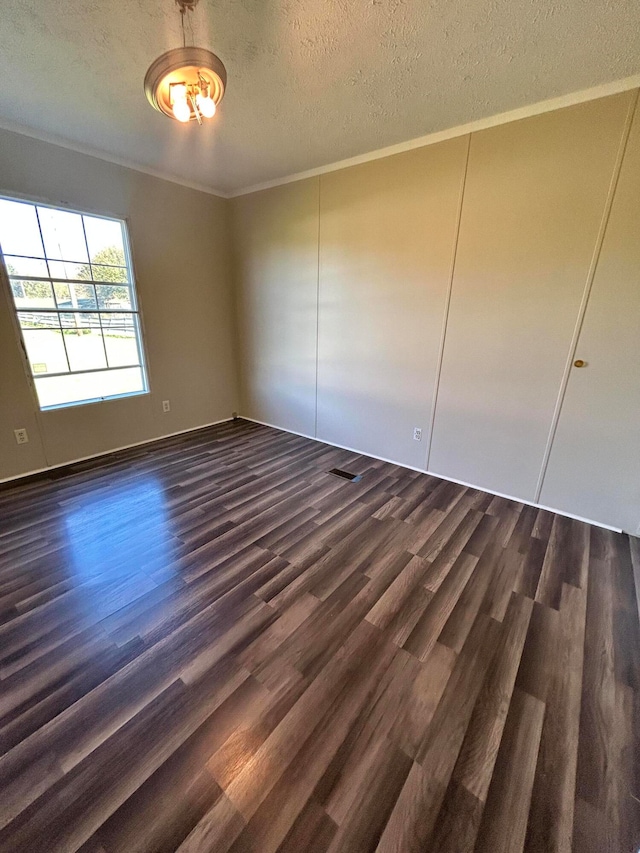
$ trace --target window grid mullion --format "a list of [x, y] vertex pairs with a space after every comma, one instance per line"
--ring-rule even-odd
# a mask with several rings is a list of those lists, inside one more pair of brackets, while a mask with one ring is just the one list
[[137, 312], [135, 313], [132, 312], [132, 320], [134, 327], [134, 334], [136, 345], [137, 357], [141, 367], [143, 363], [143, 357], [141, 349], [141, 334], [139, 320]]
[[58, 308], [57, 306], [49, 308], [30, 307], [26, 308], [16, 308], [15, 310], [19, 312], [36, 313], [96, 313], [97, 309], [104, 313], [119, 314], [136, 314], [140, 313], [132, 308], [117, 309], [103, 308], [105, 309], [85, 308]]
[[[100, 311], [98, 309], [97, 313], [100, 327], [101, 337], [105, 358], [105, 363], [108, 369], [110, 369], [110, 365], [108, 356], [106, 346], [104, 335], [104, 328], [102, 324], [102, 319]], [[96, 299], [96, 306], [97, 304], [97, 297]]]
[[43, 256], [47, 265], [47, 270], [50, 272], [48, 262], [42, 229], [39, 214], [38, 206], [34, 204], [34, 208], [39, 231], [40, 238], [43, 251]]
[[[61, 323], [60, 311], [57, 311], [58, 324], [61, 330], [61, 335], [69, 372], [69, 374], [73, 372], [70, 365], [70, 360], [68, 350], [66, 344], [66, 338], [64, 330]], [[53, 288], [53, 282], [52, 285]]]
[[[84, 219], [84, 215], [80, 215], [81, 221], [85, 246], [87, 254], [87, 261], [89, 266], [89, 270], [92, 283], [93, 281], [93, 272], [91, 258], [89, 250]], [[97, 305], [97, 299], [96, 302]]]
[[98, 373], [104, 373], [122, 370], [141, 369], [143, 365], [137, 364], [126, 364], [110, 368], [92, 368], [78, 371], [64, 372], [41, 374], [34, 376], [34, 379], [44, 379], [64, 377], [71, 375], [80, 375]]
[[[20, 254], [14, 254], [10, 253], [5, 253], [6, 257], [34, 260], [47, 260], [46, 254], [39, 256]], [[117, 269], [122, 269], [127, 268], [125, 264], [117, 264], [101, 263], [95, 265], [100, 266], [104, 266]], [[73, 261], [66, 258], [64, 259], [58, 259], [52, 258], [51, 260], [57, 261], [61, 263], [73, 264], [77, 265], [83, 263], [80, 261]]]
[[[87, 282], [87, 280], [57, 277], [49, 275], [45, 276], [32, 276], [7, 273], [12, 280], [37, 281], [54, 281], [67, 284], [71, 283], [83, 285], [89, 283], [101, 285], [116, 286], [130, 288], [131, 284], [128, 280], [124, 282], [98, 281], [93, 281]], [[111, 267], [114, 269], [127, 269], [124, 267]]]

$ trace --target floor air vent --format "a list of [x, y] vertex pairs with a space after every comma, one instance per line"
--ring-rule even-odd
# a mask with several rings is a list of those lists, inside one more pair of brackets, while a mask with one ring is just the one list
[[328, 472], [333, 475], [349, 481], [356, 482], [361, 481], [361, 475], [357, 475], [340, 469], [334, 468]]

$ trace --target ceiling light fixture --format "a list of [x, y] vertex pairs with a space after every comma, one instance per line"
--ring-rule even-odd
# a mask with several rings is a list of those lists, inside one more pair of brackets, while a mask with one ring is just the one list
[[212, 118], [225, 92], [227, 76], [225, 67], [221, 60], [209, 50], [186, 45], [185, 15], [193, 11], [199, 0], [176, 0], [181, 15], [183, 46], [168, 51], [156, 59], [149, 68], [145, 76], [144, 87], [147, 98], [153, 107], [168, 116], [184, 123], [195, 120], [201, 125], [204, 119]]

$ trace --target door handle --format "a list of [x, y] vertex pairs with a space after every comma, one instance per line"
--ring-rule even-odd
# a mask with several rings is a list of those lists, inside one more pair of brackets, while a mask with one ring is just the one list
[[586, 366], [586, 363], [583, 359], [579, 359], [574, 362], [574, 367], [578, 368], [582, 368]]

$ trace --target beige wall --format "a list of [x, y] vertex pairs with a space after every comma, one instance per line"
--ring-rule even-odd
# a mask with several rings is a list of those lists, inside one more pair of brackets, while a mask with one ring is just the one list
[[242, 410], [258, 420], [309, 435], [315, 434], [318, 261], [318, 205], [319, 180], [314, 178], [232, 200], [232, 208], [235, 236], [235, 273], [239, 311], [240, 365]]
[[[459, 228], [456, 213], [466, 140], [461, 138], [319, 177], [319, 211], [314, 215], [315, 183], [294, 184], [234, 199], [243, 382], [243, 414], [291, 429], [294, 408], [281, 393], [277, 405], [268, 409], [269, 388], [285, 385], [296, 358], [306, 365], [289, 391], [304, 398], [305, 420], [298, 420], [298, 431], [415, 467], [430, 471], [535, 503], [547, 445], [564, 389], [564, 376], [585, 297], [636, 92], [628, 92], [472, 134]], [[613, 391], [615, 418], [626, 425], [615, 430], [605, 417], [596, 433], [603, 444], [614, 434], [621, 438], [602, 501], [580, 501], [580, 489], [599, 489], [573, 477], [571, 466], [559, 474], [563, 490], [554, 487], [558, 509], [636, 532], [640, 517], [637, 475], [621, 461], [639, 453], [636, 439], [637, 401], [627, 388], [640, 380], [635, 372]], [[625, 298], [639, 310], [640, 287], [630, 271], [638, 268], [632, 227], [618, 227], [614, 252], [628, 258]], [[570, 444], [581, 422], [563, 408], [556, 436]], [[282, 281], [297, 282], [301, 256], [308, 297], [293, 304]], [[610, 356], [609, 379], [619, 356], [611, 317], [600, 327]], [[300, 195], [306, 197], [305, 228], [298, 227]], [[301, 335], [295, 346], [283, 345], [296, 328]], [[277, 221], [277, 237], [270, 237], [264, 222]], [[294, 251], [288, 254], [286, 234], [296, 234]], [[314, 269], [319, 281], [318, 304], [313, 301]], [[412, 441], [415, 426], [423, 429], [423, 442]], [[608, 271], [594, 292], [607, 291]], [[548, 475], [557, 468], [558, 453], [553, 451]], [[316, 372], [307, 362], [317, 345]], [[308, 403], [316, 397], [315, 428]], [[457, 245], [454, 273], [450, 281], [452, 250]], [[432, 442], [429, 433], [437, 386]], [[273, 274], [273, 255], [278, 255], [278, 273]], [[600, 311], [590, 311], [597, 327]]]
[[[321, 179], [317, 438], [423, 467], [432, 408], [445, 305], [451, 274], [459, 208], [469, 137], [460, 138], [325, 175]], [[413, 441], [413, 425], [423, 429], [423, 442]]]
[[[25, 369], [15, 333], [6, 281], [0, 296], [0, 479], [6, 478], [224, 419], [238, 408], [233, 329], [233, 310], [227, 201], [62, 148], [5, 131], [0, 131], [0, 192], [127, 219], [141, 313], [151, 394], [44, 412], [39, 412]], [[30, 443], [18, 447], [12, 430], [27, 427]], [[163, 415], [161, 403], [169, 398], [172, 412]]]

